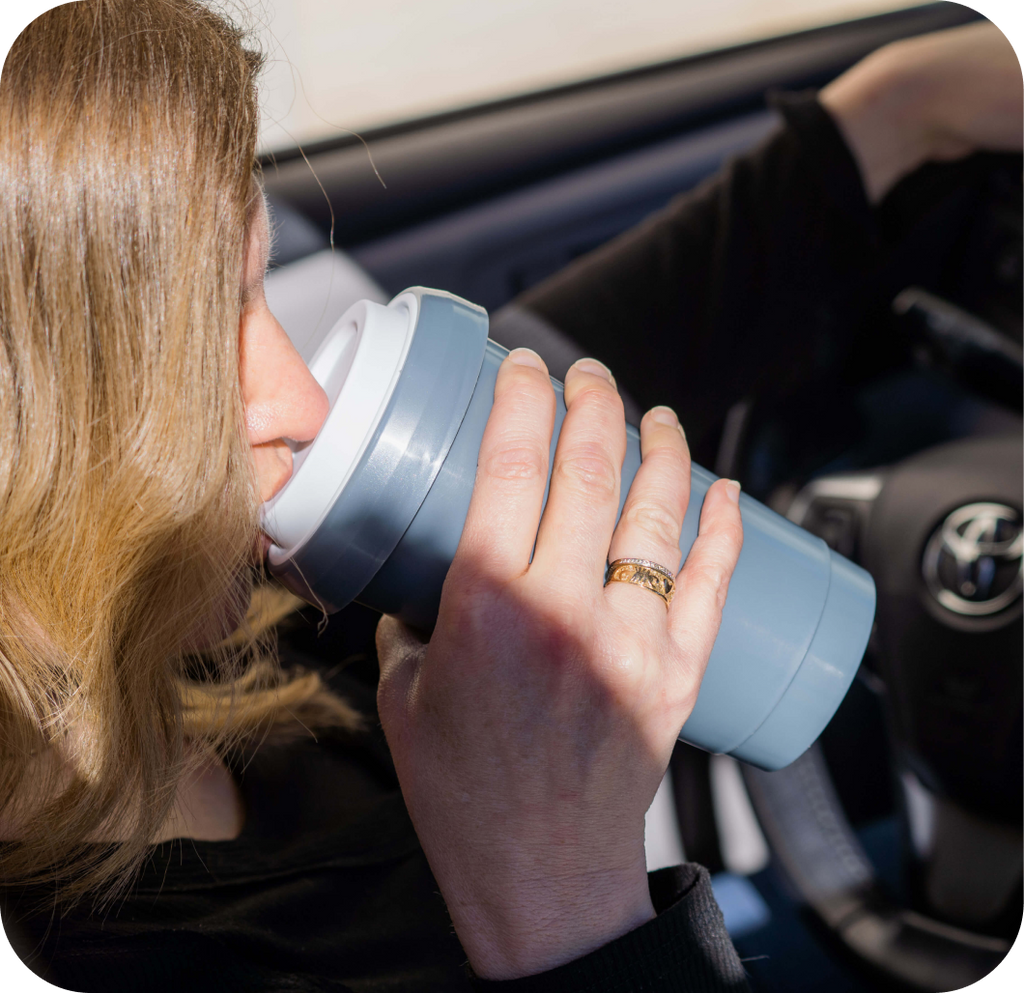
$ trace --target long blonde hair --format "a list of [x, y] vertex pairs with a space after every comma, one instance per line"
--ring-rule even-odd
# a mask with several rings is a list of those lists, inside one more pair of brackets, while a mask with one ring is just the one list
[[[242, 276], [258, 120], [255, 80], [261, 62], [230, 23], [195, 0], [82, 0], [52, 9], [31, 23], [12, 47], [0, 80], [0, 818], [17, 825], [17, 841], [0, 849], [0, 880], [60, 882], [63, 898], [109, 891], [137, 865], [172, 807], [178, 783], [197, 751], [231, 748], [272, 726], [352, 722], [354, 715], [310, 674], [286, 679], [249, 624], [197, 663], [192, 651], [205, 617], [245, 613], [251, 592], [249, 557], [258, 531], [254, 469], [244, 433], [237, 355]], [[127, 839], [113, 847], [86, 844], [115, 823]]]

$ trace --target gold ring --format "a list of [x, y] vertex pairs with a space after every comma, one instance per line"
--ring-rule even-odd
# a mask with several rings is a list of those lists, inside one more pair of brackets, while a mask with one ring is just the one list
[[663, 566], [650, 560], [635, 558], [620, 558], [609, 564], [606, 574], [605, 586], [612, 582], [623, 582], [640, 586], [658, 595], [664, 602], [667, 608], [671, 604], [675, 589], [675, 582], [673, 574]]

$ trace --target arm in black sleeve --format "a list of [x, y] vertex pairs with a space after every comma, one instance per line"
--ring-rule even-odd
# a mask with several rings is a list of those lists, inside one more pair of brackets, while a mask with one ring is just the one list
[[539, 975], [497, 983], [473, 978], [476, 993], [635, 993], [641, 990], [647, 993], [748, 993], [749, 988], [742, 965], [727, 933], [705, 869], [692, 863], [653, 872], [648, 878], [657, 917], [637, 929], [575, 961]]
[[[833, 121], [811, 94], [776, 98], [775, 103], [787, 122], [778, 132], [651, 218], [517, 298], [511, 309], [541, 318], [607, 364], [643, 409], [664, 402], [676, 408], [692, 440], [718, 423], [731, 403], [770, 384], [776, 388], [809, 375], [831, 330], [824, 312], [839, 292], [847, 296], [858, 274], [869, 269], [877, 239], [874, 215], [866, 199], [857, 166]], [[501, 315], [494, 335], [501, 341]]]

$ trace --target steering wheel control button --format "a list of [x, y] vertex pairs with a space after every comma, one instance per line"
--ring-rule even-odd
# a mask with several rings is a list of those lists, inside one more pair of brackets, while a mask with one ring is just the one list
[[932, 534], [925, 547], [921, 565], [923, 578], [932, 597], [946, 609], [962, 616], [983, 617], [999, 613], [1017, 602], [1024, 588], [1024, 530], [1020, 511], [1000, 503], [972, 503], [954, 510]]
[[859, 561], [861, 545], [873, 504], [884, 486], [884, 473], [875, 471], [821, 477], [808, 483], [796, 496], [786, 513], [787, 518], [799, 526], [822, 538], [831, 549], [855, 562]]

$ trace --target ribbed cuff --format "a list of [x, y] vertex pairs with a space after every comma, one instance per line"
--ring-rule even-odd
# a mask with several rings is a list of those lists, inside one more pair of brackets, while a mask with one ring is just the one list
[[704, 991], [727, 991], [733, 993], [749, 990], [742, 966], [727, 933], [705, 869], [692, 863], [653, 872], [647, 877], [657, 917], [584, 957], [544, 973], [507, 981], [487, 981], [472, 977], [473, 987], [481, 993], [573, 993], [640, 993], [700, 993]]

